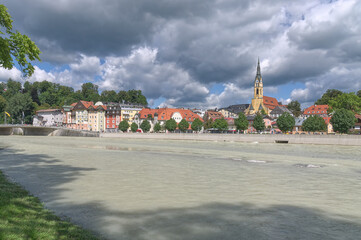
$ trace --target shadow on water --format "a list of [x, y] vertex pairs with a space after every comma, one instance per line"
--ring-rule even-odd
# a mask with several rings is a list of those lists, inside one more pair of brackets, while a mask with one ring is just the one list
[[[211, 203], [192, 207], [161, 209], [137, 211], [123, 211], [107, 207], [100, 202], [90, 202], [83, 204], [58, 204], [55, 208], [56, 213], [70, 217], [71, 221], [77, 223], [110, 239], [137, 239], [141, 240], [160, 239], [173, 239], [215, 240], [223, 239], [227, 240], [252, 239], [256, 240], [289, 239], [295, 240], [300, 239], [316, 240], [331, 239], [347, 239], [351, 240], [360, 239], [361, 233], [361, 220], [346, 216], [336, 216], [316, 209], [287, 205], [279, 205], [263, 207], [248, 203], [231, 204], [227, 203]], [[0, 169], [27, 188], [30, 192], [39, 197], [45, 202], [51, 202], [57, 200], [63, 191], [67, 190], [60, 187], [64, 183], [76, 180], [86, 171], [96, 171], [96, 168], [85, 168], [73, 167], [65, 164], [61, 161], [42, 154], [29, 155], [14, 150], [2, 149], [0, 153]], [[42, 179], [47, 179], [46, 183], [42, 183]]]

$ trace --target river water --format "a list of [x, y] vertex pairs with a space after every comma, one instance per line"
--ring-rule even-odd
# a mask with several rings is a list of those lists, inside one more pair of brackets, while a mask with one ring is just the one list
[[57, 214], [85, 227], [108, 239], [286, 239], [361, 239], [361, 148], [349, 146], [305, 145], [183, 141], [130, 139], [50, 137], [4, 136], [0, 138], [0, 169], [13, 180], [19, 183], [44, 202], [46, 207], [53, 210]]

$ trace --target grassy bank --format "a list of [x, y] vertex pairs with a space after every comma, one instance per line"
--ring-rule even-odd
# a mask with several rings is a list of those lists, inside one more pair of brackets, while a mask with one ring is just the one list
[[98, 239], [88, 231], [84, 230], [79, 227], [74, 225], [69, 222], [62, 220], [49, 211], [44, 208], [38, 198], [30, 196], [28, 192], [18, 185], [8, 181], [0, 170], [0, 240], [25, 239], [78, 239]]

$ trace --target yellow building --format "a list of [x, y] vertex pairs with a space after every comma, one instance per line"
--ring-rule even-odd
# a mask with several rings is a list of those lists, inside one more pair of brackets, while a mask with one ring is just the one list
[[123, 104], [125, 105], [120, 105], [121, 109], [121, 120], [127, 120], [129, 124], [129, 125], [133, 123], [135, 115], [140, 112], [143, 108], [143, 106], [135, 105], [127, 105]]
[[251, 115], [259, 113], [261, 113], [263, 109], [266, 115], [267, 114], [268, 115], [271, 111], [271, 109], [267, 107], [265, 103], [264, 104], [263, 93], [263, 82], [260, 69], [260, 63], [258, 58], [258, 60], [257, 73], [255, 78], [254, 85], [254, 98], [253, 98], [251, 103], [247, 109], [245, 110], [245, 114], [247, 115]]

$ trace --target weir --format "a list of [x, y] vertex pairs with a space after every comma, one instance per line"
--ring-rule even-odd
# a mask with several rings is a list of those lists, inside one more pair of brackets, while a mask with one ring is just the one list
[[44, 127], [28, 125], [0, 125], [0, 135], [14, 135], [37, 136], [72, 136], [95, 137], [99, 137], [99, 133], [97, 132], [92, 132], [73, 129], [54, 127]]

